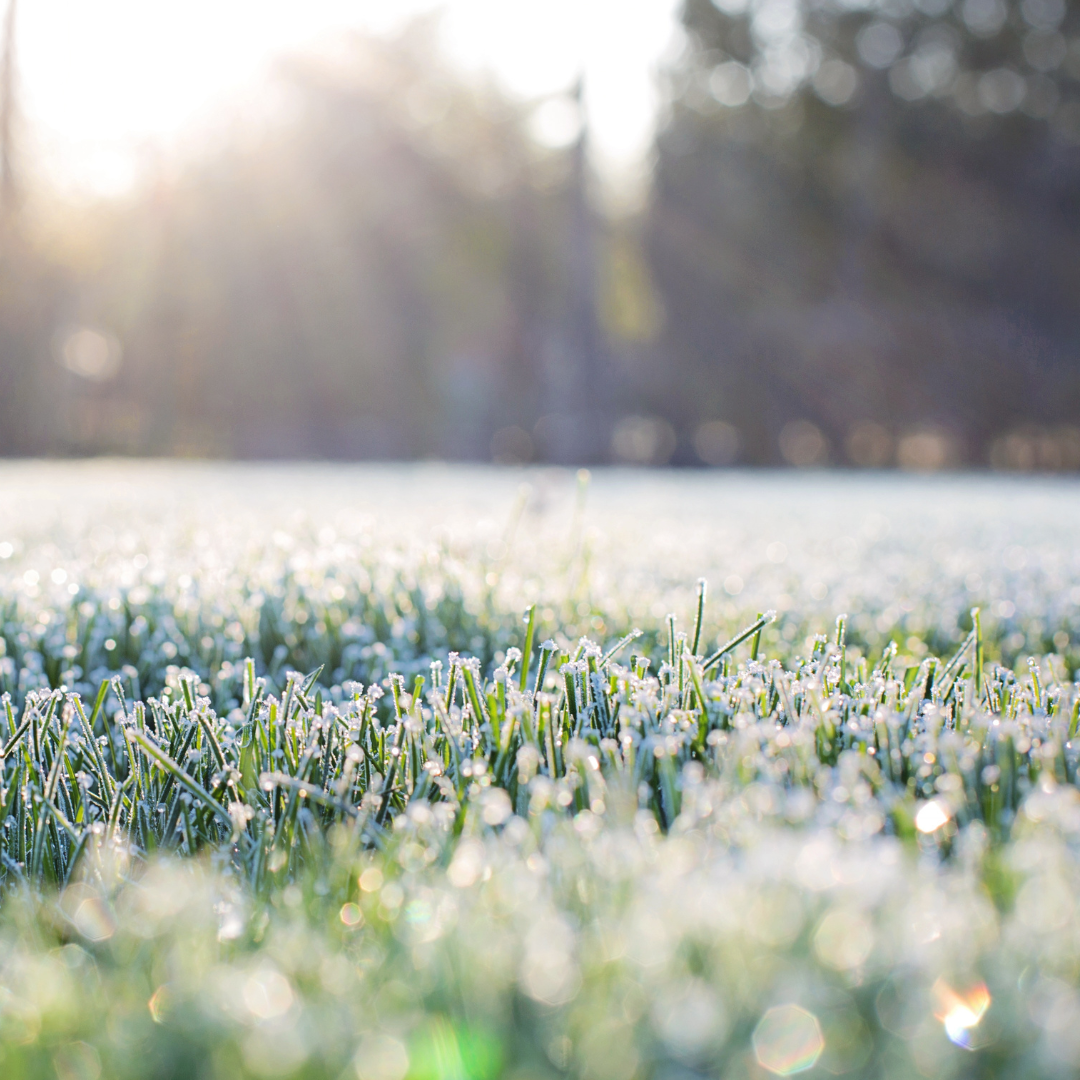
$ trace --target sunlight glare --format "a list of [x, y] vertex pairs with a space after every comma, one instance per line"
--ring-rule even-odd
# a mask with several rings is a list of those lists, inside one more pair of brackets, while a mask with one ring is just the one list
[[927, 801], [920, 809], [915, 818], [916, 828], [921, 832], [927, 834], [932, 833], [944, 826], [951, 818], [951, 812], [947, 804], [938, 799]]
[[227, 119], [246, 89], [258, 84], [278, 54], [303, 48], [336, 31], [351, 29], [390, 34], [420, 13], [442, 10], [442, 39], [450, 61], [473, 76], [492, 76], [508, 93], [528, 101], [563, 92], [583, 73], [596, 157], [611, 170], [641, 168], [656, 115], [655, 69], [674, 32], [675, 0], [547, 0], [522, 0], [513, 4], [487, 0], [308, 0], [304, 5], [278, 0], [194, 0], [148, 4], [137, 0], [40, 0], [21, 8], [18, 47], [23, 103], [33, 134], [32, 146], [50, 172], [76, 187], [112, 194], [126, 190], [157, 153], [174, 149], [185, 136]]
[[943, 1023], [947, 1036], [953, 1043], [966, 1049], [975, 1049], [972, 1030], [978, 1026], [991, 1003], [991, 996], [985, 984], [981, 982], [961, 993], [954, 990], [940, 977], [931, 989], [937, 1004], [934, 1016]]

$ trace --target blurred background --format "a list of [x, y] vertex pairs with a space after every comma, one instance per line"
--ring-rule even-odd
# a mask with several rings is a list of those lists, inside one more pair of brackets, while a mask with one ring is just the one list
[[132, 454], [243, 458], [491, 460], [525, 462], [1080, 470], [1080, 0], [446, 0], [214, 0], [0, 0], [0, 455]]

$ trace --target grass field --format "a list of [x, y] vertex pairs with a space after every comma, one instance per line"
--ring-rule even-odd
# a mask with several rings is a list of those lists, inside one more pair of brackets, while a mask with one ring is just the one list
[[591, 1078], [1073, 1076], [1080, 1053], [1078, 701], [1080, 487], [1070, 481], [821, 475], [514, 472], [434, 466], [365, 468], [25, 463], [0, 467], [0, 819], [0, 1071], [17, 1077]]

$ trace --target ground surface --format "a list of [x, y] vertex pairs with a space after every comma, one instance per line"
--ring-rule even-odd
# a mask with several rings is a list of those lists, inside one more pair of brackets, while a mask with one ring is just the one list
[[976, 603], [1014, 653], [1053, 648], [1053, 633], [1070, 630], [1080, 604], [1080, 484], [1072, 479], [977, 475], [597, 470], [583, 493], [574, 471], [441, 466], [305, 466], [88, 462], [0, 464], [0, 555], [0, 578], [9, 597], [26, 569], [39, 572], [33, 587], [45, 594], [52, 570], [66, 570], [65, 590], [77, 583], [174, 582], [208, 569], [229, 580], [236, 571], [326, 568], [347, 572], [353, 560], [424, 570], [434, 556], [467, 587], [480, 590], [487, 575], [498, 575], [497, 606], [515, 610], [536, 599], [556, 605], [570, 597], [620, 621], [658, 623], [671, 609], [689, 618], [699, 576], [709, 579], [717, 620], [771, 608], [826, 625], [843, 611], [871, 639], [891, 631], [898, 620], [916, 633], [947, 627]]
[[[1070, 1077], [1080, 1056], [1080, 813], [1076, 643], [1080, 641], [1080, 485], [1063, 479], [829, 474], [507, 471], [481, 468], [278, 466], [86, 462], [2, 464], [0, 481], [0, 1073], [23, 1077], [355, 1077], [359, 1080], [761, 1077]], [[635, 626], [645, 632], [612, 655], [605, 651]], [[710, 584], [698, 623], [699, 577]]]

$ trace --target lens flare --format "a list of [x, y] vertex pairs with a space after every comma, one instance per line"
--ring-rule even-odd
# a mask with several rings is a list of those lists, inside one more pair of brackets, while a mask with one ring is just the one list
[[936, 1004], [934, 1016], [943, 1023], [948, 1038], [955, 1044], [966, 1049], [975, 1049], [973, 1031], [979, 1024], [991, 1003], [991, 996], [985, 984], [981, 982], [962, 992], [955, 990], [939, 977], [932, 989]]
[[148, 1001], [148, 1008], [155, 1023], [164, 1023], [172, 1005], [172, 994], [167, 984], [161, 984]]
[[756, 1059], [765, 1069], [779, 1076], [789, 1076], [813, 1067], [824, 1049], [825, 1043], [818, 1020], [813, 1014], [794, 1004], [787, 1004], [768, 1009], [753, 1032], [753, 1043]]

